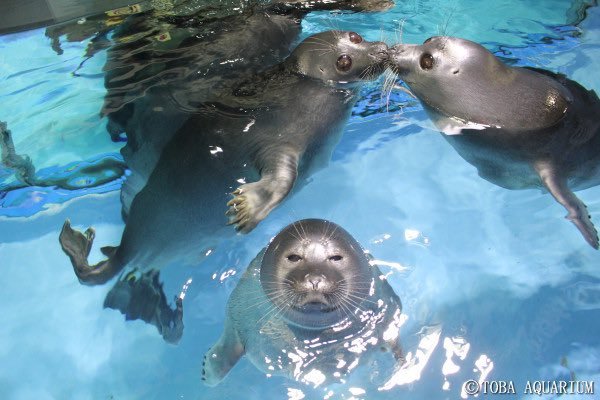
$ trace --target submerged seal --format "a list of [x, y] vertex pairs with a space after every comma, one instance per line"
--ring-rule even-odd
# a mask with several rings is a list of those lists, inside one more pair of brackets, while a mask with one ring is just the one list
[[105, 247], [101, 250], [109, 258], [91, 266], [87, 260], [95, 232], [90, 228], [84, 233], [74, 230], [67, 219], [59, 237], [63, 250], [70, 258], [75, 272], [81, 283], [91, 285], [106, 283], [127, 265], [141, 270], [158, 269], [169, 263], [196, 265], [219, 240], [232, 234], [225, 224], [233, 224], [240, 232], [249, 232], [285, 198], [295, 185], [298, 176], [305, 178], [313, 171], [327, 162], [358, 97], [360, 83], [378, 76], [383, 71], [388, 47], [382, 42], [368, 42], [355, 32], [329, 31], [311, 36], [302, 42], [285, 61], [248, 80], [233, 84], [228, 93], [222, 92], [210, 102], [201, 103], [165, 146], [157, 163], [146, 184], [132, 201], [121, 242], [118, 247]]
[[584, 203], [572, 192], [600, 184], [600, 120], [596, 117], [600, 112], [600, 101], [594, 91], [588, 91], [577, 83], [561, 75], [540, 69], [513, 67], [504, 64], [485, 48], [477, 43], [454, 37], [434, 37], [426, 40], [422, 45], [396, 45], [390, 50], [391, 65], [421, 102], [433, 121], [450, 143], [464, 159], [476, 167], [481, 177], [499, 186], [510, 189], [544, 187], [568, 212], [567, 218], [573, 222], [591, 246], [598, 249], [598, 235]]
[[227, 305], [227, 314], [223, 332], [220, 338], [205, 355], [202, 376], [207, 385], [213, 386], [219, 383], [242, 356], [246, 355], [253, 364], [265, 373], [283, 375], [299, 381], [317, 384], [323, 379], [343, 377], [361, 361], [381, 349], [391, 351], [398, 362], [403, 361], [399, 340], [401, 302], [376, 266], [372, 266], [360, 245], [350, 234], [338, 225], [324, 220], [309, 219], [296, 222], [284, 228], [252, 262], [231, 295]]

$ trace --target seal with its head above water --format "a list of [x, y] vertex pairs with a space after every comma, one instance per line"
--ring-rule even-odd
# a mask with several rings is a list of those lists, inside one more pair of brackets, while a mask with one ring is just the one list
[[600, 101], [595, 93], [561, 75], [540, 69], [508, 66], [479, 44], [455, 37], [432, 37], [420, 45], [395, 45], [390, 52], [392, 69], [397, 73], [421, 102], [438, 128], [445, 133], [445, 137], [463, 158], [476, 167], [481, 177], [504, 188], [513, 189], [544, 187], [568, 212], [567, 218], [573, 222], [591, 246], [598, 249], [598, 235], [584, 204], [572, 191], [588, 188], [600, 183], [600, 121], [596, 118], [600, 111]]
[[249, 232], [261, 221], [289, 194], [299, 177], [305, 178], [315, 169], [327, 163], [359, 94], [360, 83], [376, 77], [383, 71], [388, 47], [383, 43], [365, 41], [355, 32], [329, 31], [311, 36], [302, 42], [285, 61], [256, 76], [251, 80], [232, 85], [229, 93], [215, 98], [213, 102], [202, 103], [167, 144], [146, 184], [133, 199], [120, 245], [101, 249], [108, 258], [90, 266], [87, 259], [94, 237], [93, 229], [82, 233], [72, 228], [69, 221], [65, 223], [59, 238], [62, 248], [70, 258], [75, 272], [81, 283], [91, 285], [105, 283], [127, 266], [141, 270], [158, 269], [167, 264], [196, 265], [221, 239], [232, 236], [233, 230], [225, 226], [232, 223], [241, 232]]
[[202, 378], [210, 386], [217, 385], [244, 354], [254, 365], [265, 373], [282, 375], [303, 382], [317, 384], [314, 380], [341, 378], [362, 361], [380, 350], [390, 350], [399, 364], [403, 359], [398, 339], [401, 322], [401, 302], [376, 266], [372, 265], [358, 242], [340, 226], [324, 220], [308, 219], [293, 223], [282, 230], [252, 262], [231, 295], [227, 307], [227, 314], [223, 332], [219, 340], [205, 355]]

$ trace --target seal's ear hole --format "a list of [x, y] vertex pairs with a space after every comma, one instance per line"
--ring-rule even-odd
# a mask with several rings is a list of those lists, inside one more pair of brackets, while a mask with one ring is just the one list
[[344, 258], [340, 255], [334, 255], [328, 258], [330, 259], [328, 260], [333, 261], [340, 261]]
[[291, 254], [286, 257], [290, 262], [297, 262], [303, 259], [302, 258], [302, 257], [296, 254]]
[[432, 37], [430, 37], [424, 41], [423, 44], [425, 44], [429, 42], [434, 38]]
[[433, 68], [434, 64], [434, 59], [432, 55], [428, 53], [425, 53], [421, 56], [420, 61], [420, 67], [425, 70], [428, 70]]
[[346, 54], [342, 54], [337, 60], [336, 65], [337, 69], [343, 72], [349, 71], [352, 66], [352, 60], [350, 56]]
[[459, 70], [457, 69], [453, 71], [453, 74], [458, 74], [459, 72]]

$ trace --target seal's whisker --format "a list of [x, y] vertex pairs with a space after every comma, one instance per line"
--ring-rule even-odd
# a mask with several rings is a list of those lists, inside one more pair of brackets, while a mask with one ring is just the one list
[[[289, 303], [289, 301], [284, 301], [278, 304], [272, 302], [273, 306], [274, 307], [271, 307], [269, 311], [264, 314], [257, 322], [257, 324], [261, 322], [264, 319], [270, 316], [272, 317], [276, 315], [279, 310], [281, 310], [285, 308]], [[291, 294], [286, 292], [281, 295], [287, 295], [287, 299], [289, 300], [293, 295], [294, 294], [290, 295]], [[273, 312], [276, 311], [274, 315]]]
[[[359, 303], [348, 297], [344, 297], [341, 301], [346, 303], [348, 308], [353, 308], [358, 311], [361, 312], [365, 312], [365, 310], [361, 307]], [[355, 313], [354, 311], [353, 314]]]
[[322, 240], [327, 240], [327, 233], [330, 223], [329, 221], [325, 221], [325, 223], [323, 229], [322, 234], [321, 236]]
[[346, 297], [346, 298], [341, 299], [341, 304], [345, 304], [346, 307], [351, 310], [351, 311], [353, 315], [356, 312], [352, 312], [352, 309], [358, 310], [360, 312], [364, 312], [364, 310], [355, 302], [351, 299]]
[[331, 240], [333, 237], [335, 233], [339, 226], [336, 224], [332, 224], [334, 225], [332, 230], [328, 238], [327, 239], [327, 240]]
[[385, 99], [386, 111], [389, 112], [389, 100], [396, 81], [398, 76], [394, 71], [388, 68], [384, 74], [384, 78], [383, 87], [381, 95], [382, 96], [382, 100]]
[[[302, 240], [301, 236], [298, 236], [293, 233], [294, 232], [289, 231], [289, 232], [286, 233], [288, 234], [297, 240], [301, 242]], [[298, 235], [300, 235], [299, 233], [298, 231]]]
[[303, 236], [299, 229], [298, 228], [298, 224], [301, 222], [299, 221], [292, 223], [292, 226], [298, 235], [300, 242], [304, 242], [306, 240]]
[[333, 51], [337, 49], [337, 47], [333, 44], [328, 41], [321, 38], [315, 37], [311, 37], [304, 42], [307, 43], [313, 43], [319, 45], [323, 45], [327, 48], [332, 50]]
[[[257, 302], [250, 302], [252, 303], [241, 311], [247, 311], [254, 308], [257, 308], [265, 304], [272, 304], [269, 308], [273, 306], [274, 306], [272, 301], [268, 298], [267, 298]], [[253, 299], [249, 299], [247, 300], [251, 300]]]
[[347, 296], [351, 293], [346, 293], [344, 297], [343, 296], [342, 301], [347, 303], [348, 305], [357, 309], [362, 312], [366, 311], [359, 305], [361, 304], [352, 298], [353, 297]]
[[360, 280], [355, 280], [353, 279], [361, 276], [359, 272], [354, 272], [356, 273], [350, 273], [345, 277], [340, 279], [338, 282], [342, 283], [346, 282], [350, 282], [353, 284], [371, 284], [372, 280], [370, 277], [368, 281]]
[[343, 312], [346, 316], [346, 317], [351, 318], [352, 312], [352, 311], [348, 306], [348, 305], [344, 303], [342, 295], [339, 293], [333, 293], [332, 295], [335, 300], [335, 302], [337, 305]]
[[305, 238], [308, 238], [309, 237], [306, 231], [304, 225], [303, 227], [302, 221], [299, 221], [299, 224], [298, 224]]
[[254, 307], [257, 307], [261, 305], [265, 304], [269, 302], [274, 303], [274, 300], [276, 300], [286, 295], [285, 293], [282, 293], [275, 296], [270, 296], [265, 299], [264, 299], [259, 302], [258, 303], [254, 302], [246, 308], [243, 310], [245, 311], [250, 309]]
[[368, 74], [370, 70], [371, 66], [370, 66], [365, 69], [359, 74], [359, 78], [362, 80], [367, 80], [366, 77]]
[[328, 48], [318, 47], [320, 48], [309, 49], [305, 51], [310, 52], [318, 52], [324, 55], [335, 52], [334, 51], [334, 49]]
[[348, 296], [354, 299], [358, 300], [362, 302], [366, 302], [374, 304], [377, 304], [377, 302], [354, 294], [352, 293], [347, 293]]
[[[445, 21], [443, 26], [440, 31], [440, 36], [447, 36], [449, 32], [449, 30], [450, 20], [453, 18], [456, 11], [456, 5], [454, 5], [447, 14], [446, 12], [445, 15]], [[439, 25], [437, 29], [440, 29]]]

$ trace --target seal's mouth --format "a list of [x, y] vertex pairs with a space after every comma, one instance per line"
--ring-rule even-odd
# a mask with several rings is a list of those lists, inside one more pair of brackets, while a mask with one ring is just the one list
[[304, 294], [301, 299], [297, 300], [292, 306], [294, 308], [299, 311], [304, 312], [309, 312], [318, 311], [325, 312], [330, 311], [336, 308], [334, 304], [327, 298], [330, 297], [326, 293], [314, 291], [309, 291]]
[[313, 301], [302, 304], [294, 306], [293, 308], [298, 311], [304, 313], [316, 313], [314, 312], [325, 313], [330, 312], [335, 310], [336, 308], [326, 303]]

